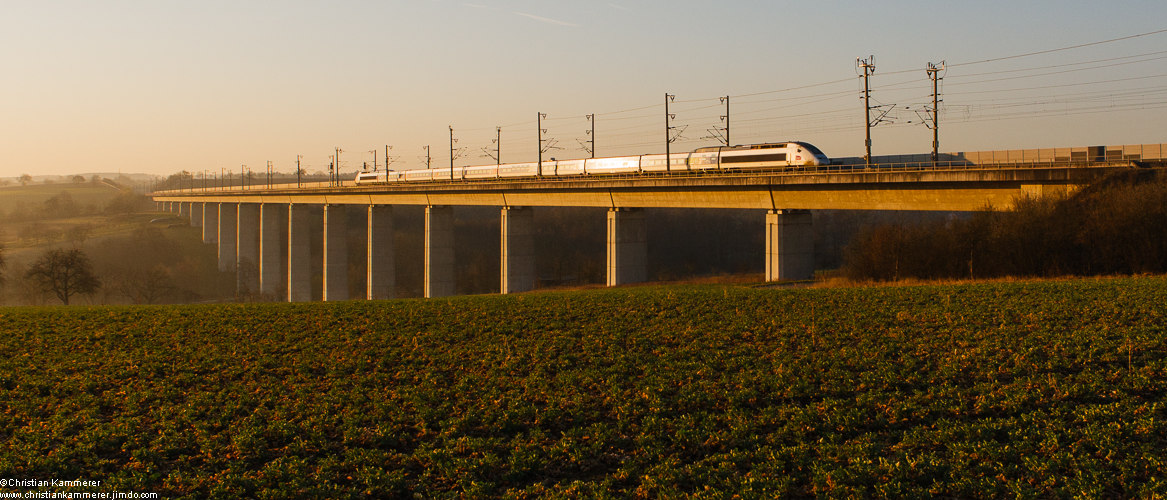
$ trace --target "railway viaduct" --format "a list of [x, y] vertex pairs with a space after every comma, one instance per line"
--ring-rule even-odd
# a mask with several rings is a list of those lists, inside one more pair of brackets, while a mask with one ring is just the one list
[[[321, 289], [323, 300], [349, 300], [346, 211], [367, 211], [367, 299], [394, 298], [395, 285], [392, 209], [397, 205], [425, 206], [424, 295], [431, 298], [455, 294], [453, 206], [472, 205], [501, 207], [501, 293], [531, 291], [536, 280], [531, 206], [607, 207], [607, 286], [646, 281], [647, 235], [643, 208], [736, 208], [765, 209], [766, 280], [800, 280], [813, 276], [812, 209], [973, 211], [989, 206], [1008, 209], [1019, 198], [1066, 194], [1110, 172], [1140, 167], [1138, 162], [1119, 160], [1075, 163], [1002, 163], [940, 167], [929, 164], [889, 164], [819, 172], [722, 172], [482, 181], [440, 181], [394, 185], [356, 186], [349, 181], [339, 184], [244, 186], [152, 192], [161, 209], [189, 216], [191, 225], [202, 228], [204, 243], [217, 245], [220, 271], [246, 270], [237, 272], [239, 288], [274, 295], [286, 290], [287, 301], [307, 301]], [[313, 255], [311, 239], [322, 236], [322, 255]]]

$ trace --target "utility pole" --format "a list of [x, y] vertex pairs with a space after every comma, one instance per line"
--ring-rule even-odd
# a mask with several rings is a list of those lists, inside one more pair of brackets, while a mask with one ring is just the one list
[[453, 130], [451, 125], [450, 128], [450, 180], [454, 180], [454, 160], [455, 160], [463, 156], [465, 152], [464, 148], [455, 148], [454, 144], [458, 143], [458, 139], [453, 138]]
[[537, 112], [537, 117], [538, 159], [537, 175], [542, 176], [542, 154], [544, 150], [543, 143], [542, 134], [546, 133], [546, 129], [543, 129], [541, 125], [541, 121], [546, 115], [540, 112]]
[[725, 126], [707, 129], [711, 135], [703, 138], [704, 139], [715, 139], [726, 146], [731, 146], [729, 133], [730, 123], [730, 96], [725, 96], [723, 97], [719, 97], [720, 102], [726, 104], [725, 115], [719, 116], [720, 120], [725, 122]]
[[542, 154], [552, 149], [560, 149], [554, 146], [558, 143], [553, 139], [543, 139], [543, 134], [547, 133], [546, 129], [542, 128], [541, 123], [542, 119], [546, 118], [546, 114], [542, 113], [537, 113], [538, 147], [539, 154], [538, 157], [538, 175], [542, 176]]
[[374, 149], [374, 150], [369, 151], [374, 154], [374, 167], [373, 172], [377, 172], [377, 150]]
[[302, 171], [300, 162], [303, 156], [304, 155], [297, 155], [296, 166], [297, 184], [297, 188], [301, 187], [301, 177]]
[[389, 145], [385, 145], [385, 164], [386, 172], [390, 171], [389, 170], [388, 166], [396, 161], [399, 157], [390, 157], [389, 151], [393, 147]]
[[871, 126], [872, 128], [871, 115], [869, 78], [875, 71], [875, 65], [874, 56], [869, 56], [869, 59], [856, 59], [857, 68], [863, 71], [862, 77], [864, 81], [863, 92], [862, 98], [864, 99], [866, 132], [865, 147], [865, 154], [864, 159], [866, 168], [871, 168], [871, 147], [872, 143], [871, 136]]
[[429, 169], [431, 168], [431, 165], [430, 146], [428, 145], [423, 148], [426, 152], [425, 160], [426, 164], [426, 168]]
[[334, 168], [332, 169], [333, 173], [332, 176], [334, 180], [332, 185], [337, 185], [339, 180], [339, 173], [340, 165], [339, 154], [345, 152], [338, 147], [334, 149], [336, 150], [336, 155], [334, 159]]
[[671, 171], [671, 154], [670, 147], [672, 140], [670, 121], [676, 116], [669, 113], [669, 102], [674, 99], [676, 95], [671, 95], [666, 92], [665, 95], [665, 114], [666, 136], [666, 171]]
[[595, 114], [590, 114], [585, 116], [589, 122], [591, 128], [585, 132], [589, 138], [586, 142], [588, 146], [584, 146], [586, 151], [590, 153], [591, 158], [595, 158]]
[[273, 166], [272, 161], [267, 161], [267, 186], [269, 189], [271, 188], [273, 171]]
[[943, 102], [939, 98], [938, 85], [938, 81], [943, 79], [942, 73], [945, 71], [946, 67], [945, 61], [941, 61], [938, 65], [928, 62], [926, 70], [927, 74], [932, 81], [933, 91], [932, 96], [933, 100], [931, 112], [931, 128], [933, 132], [933, 146], [932, 159], [933, 167], [937, 166], [939, 155], [938, 156], [939, 145], [938, 135], [939, 121], [939, 102]]
[[453, 169], [454, 165], [455, 153], [454, 145], [457, 141], [453, 136], [453, 131], [452, 126], [449, 126], [450, 140], [450, 160], [451, 176]]
[[495, 144], [495, 149], [492, 150], [487, 147], [481, 148], [485, 154], [481, 156], [492, 158], [496, 160], [496, 166], [501, 165], [501, 127], [496, 126], [496, 139], [492, 140], [492, 144]]
[[670, 125], [671, 121], [675, 119], [675, 114], [669, 114], [669, 103], [675, 99], [675, 95], [665, 93], [665, 114], [666, 136], [666, 171], [671, 173], [671, 152], [670, 147], [671, 143], [678, 139], [683, 132], [684, 128], [674, 134], [673, 132], [677, 127]]
[[724, 133], [725, 131], [725, 138], [726, 146], [730, 146], [730, 96], [726, 95], [723, 99], [726, 106], [726, 114], [721, 117], [725, 122]]

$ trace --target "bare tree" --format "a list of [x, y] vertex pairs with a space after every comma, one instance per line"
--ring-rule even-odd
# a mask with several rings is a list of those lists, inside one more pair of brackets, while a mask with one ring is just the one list
[[84, 294], [92, 293], [101, 287], [101, 282], [94, 274], [88, 257], [80, 249], [54, 249], [46, 252], [27, 271], [26, 276], [44, 290], [55, 294], [67, 306], [71, 296], [79, 293]]
[[39, 245], [42, 241], [49, 242], [53, 241], [61, 236], [61, 232], [53, 227], [45, 225], [39, 222], [32, 222], [22, 227], [18, 234], [20, 239], [28, 241], [32, 241], [35, 245]]
[[127, 270], [121, 278], [116, 280], [114, 287], [120, 292], [136, 304], [154, 304], [165, 299], [177, 291], [178, 287], [175, 285], [171, 270], [160, 263], [149, 270]]
[[93, 225], [88, 223], [84, 224], [78, 224], [70, 226], [65, 232], [66, 238], [75, 246], [83, 245], [87, 239], [91, 236], [94, 229]]
[[42, 210], [46, 218], [54, 218], [71, 217], [77, 215], [80, 211], [80, 206], [76, 203], [71, 194], [67, 191], [62, 190], [60, 193], [51, 197], [43, 202]]
[[49, 302], [49, 294], [40, 288], [39, 284], [27, 277], [25, 271], [28, 269], [13, 269], [11, 288], [15, 296], [19, 298], [22, 303], [26, 305], [43, 305]]
[[22, 186], [26, 185], [29, 183], [33, 180], [31, 175], [27, 174], [22, 174], [18, 179]]

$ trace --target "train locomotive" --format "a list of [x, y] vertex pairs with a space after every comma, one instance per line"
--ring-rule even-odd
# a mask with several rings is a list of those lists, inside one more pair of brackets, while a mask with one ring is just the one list
[[489, 180], [515, 178], [560, 177], [640, 173], [645, 172], [674, 172], [798, 168], [815, 168], [831, 164], [830, 159], [817, 148], [807, 142], [794, 141], [790, 142], [700, 148], [688, 153], [644, 155], [571, 160], [551, 160], [540, 163], [516, 163], [394, 171], [358, 172], [354, 183], [361, 185], [427, 181]]

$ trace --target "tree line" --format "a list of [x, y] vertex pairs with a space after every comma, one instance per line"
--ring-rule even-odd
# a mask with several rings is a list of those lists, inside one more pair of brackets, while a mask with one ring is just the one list
[[63, 190], [38, 204], [29, 204], [22, 201], [17, 202], [13, 208], [7, 212], [0, 211], [0, 219], [12, 222], [22, 222], [60, 219], [87, 215], [120, 214], [134, 213], [149, 209], [152, 205], [148, 199], [127, 189], [122, 189], [107, 202], [103, 205], [79, 202], [67, 191]]
[[30, 263], [11, 266], [0, 246], [0, 285], [6, 288], [15, 304], [40, 305], [56, 302], [68, 305], [81, 295], [91, 304], [138, 304], [187, 303], [208, 300], [215, 301], [234, 298], [235, 280], [232, 274], [218, 272], [214, 247], [200, 243], [195, 228], [176, 228], [145, 225], [129, 233], [104, 237], [85, 245], [73, 244], [46, 249]]
[[843, 273], [849, 279], [860, 281], [894, 281], [904, 279], [978, 279], [1010, 276], [1045, 277], [1055, 276], [1160, 273], [1167, 271], [1167, 175], [1158, 170], [1132, 170], [1110, 175], [1069, 196], [1019, 199], [1011, 210], [999, 210], [989, 207], [965, 217], [954, 217], [927, 223], [897, 223], [877, 225], [861, 231], [845, 249]]

